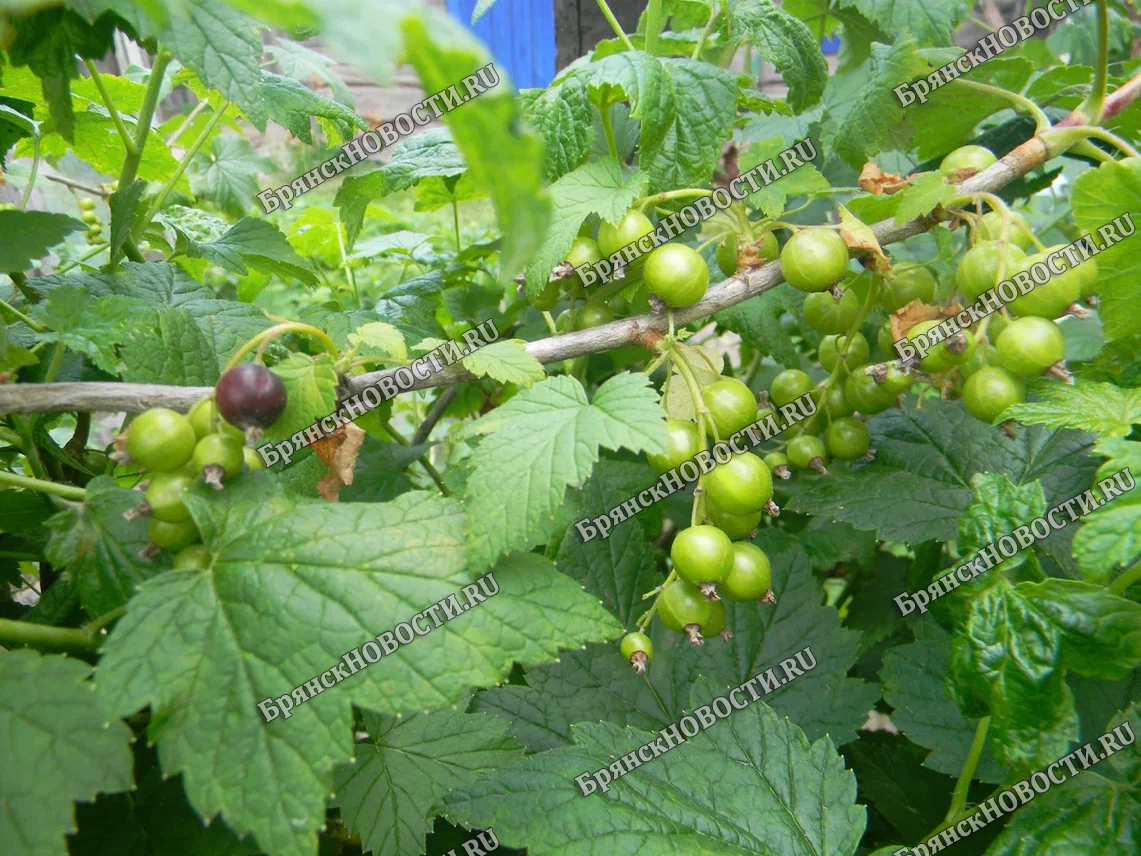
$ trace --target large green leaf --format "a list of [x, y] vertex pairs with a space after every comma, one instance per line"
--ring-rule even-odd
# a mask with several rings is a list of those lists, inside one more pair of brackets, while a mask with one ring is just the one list
[[246, 213], [253, 203], [256, 195], [263, 187], [257, 175], [272, 173], [276, 167], [272, 160], [257, 153], [247, 141], [235, 135], [226, 134], [212, 140], [208, 152], [200, 153], [194, 162], [195, 172], [192, 185], [196, 194], [211, 200], [232, 216], [239, 217]]
[[588, 478], [601, 448], [657, 452], [665, 450], [665, 422], [656, 394], [645, 375], [622, 373], [602, 384], [590, 404], [579, 381], [565, 376], [550, 378], [522, 392], [471, 425], [470, 432], [486, 435], [473, 455], [474, 469], [467, 486], [466, 504], [481, 511], [468, 519], [470, 561], [473, 568], [487, 567], [503, 552], [525, 549], [549, 538], [554, 532], [555, 518], [567, 488], [579, 486]]
[[93, 685], [87, 681], [91, 668], [82, 661], [23, 649], [0, 653], [0, 730], [4, 772], [0, 779], [0, 840], [4, 842], [6, 856], [64, 856], [67, 852], [65, 835], [75, 830], [72, 803], [77, 800], [91, 801], [98, 793], [123, 791], [132, 787], [131, 731], [119, 721], [109, 723], [94, 701]]
[[494, 569], [500, 593], [346, 680], [267, 724], [256, 705], [321, 675], [349, 651], [471, 583], [462, 541], [463, 517], [457, 504], [415, 491], [386, 504], [329, 503], [288, 497], [267, 474], [248, 474], [219, 494], [203, 487], [187, 500], [212, 559], [205, 571], [171, 572], [152, 578], [132, 600], [108, 642], [99, 669], [100, 696], [109, 714], [125, 715], [149, 704], [154, 711], [149, 737], [158, 743], [164, 773], [182, 772], [188, 799], [204, 818], [220, 811], [237, 834], [253, 833], [265, 851], [292, 856], [312, 856], [336, 764], [350, 761], [352, 703], [388, 716], [455, 704], [470, 687], [503, 681], [513, 662], [538, 663], [554, 658], [560, 646], [572, 647], [618, 633], [616, 623], [600, 606], [539, 556], [521, 556]]
[[[655, 661], [645, 677], [638, 677], [613, 646], [588, 646], [586, 650], [563, 655], [558, 663], [527, 671], [528, 687], [504, 686], [478, 694], [474, 707], [512, 719], [512, 732], [533, 751], [569, 744], [572, 724], [600, 719], [616, 725], [650, 730], [679, 718], [699, 675], [726, 685], [737, 685], [809, 645], [818, 664], [814, 669], [774, 691], [765, 701], [814, 739], [827, 734], [839, 745], [852, 741], [878, 698], [878, 686], [846, 676], [859, 657], [858, 635], [841, 627], [835, 609], [822, 605], [819, 585], [801, 546], [783, 533], [766, 532], [755, 541], [770, 556], [776, 604], [726, 603], [728, 628], [735, 634], [728, 643], [712, 639], [699, 649], [654, 622]], [[595, 553], [602, 565], [586, 576], [571, 567], [567, 572], [582, 582], [589, 592], [626, 615], [639, 614], [638, 594], [623, 580], [621, 588], [607, 579], [605, 551]], [[607, 541], [625, 538], [620, 529], [638, 525], [632, 521], [617, 526]], [[564, 549], [559, 554], [581, 562]]]
[[0, 272], [22, 272], [31, 267], [33, 262], [47, 254], [50, 248], [63, 241], [66, 236], [85, 227], [83, 223], [67, 215], [36, 211], [0, 210], [0, 233], [6, 237], [0, 244]]
[[[941, 87], [931, 92], [925, 104], [914, 103], [908, 108], [915, 130], [915, 143], [919, 158], [941, 157], [970, 138], [975, 127], [986, 118], [1010, 106], [1010, 102], [1000, 95], [952, 84]], [[1015, 92], [1021, 91], [1035, 71], [1034, 63], [1025, 57], [1007, 57], [999, 56], [973, 69], [968, 76], [973, 81], [992, 85]]]
[[336, 101], [350, 108], [354, 107], [354, 101], [351, 91], [344, 82], [333, 70], [337, 64], [335, 60], [284, 37], [276, 36], [273, 44], [265, 46], [266, 52], [274, 58], [282, 74], [302, 83], [310, 83], [319, 81], [329, 86]]
[[[1128, 212], [1134, 224], [1141, 221], [1141, 160], [1131, 158], [1123, 161], [1106, 163], [1075, 178], [1071, 200], [1076, 224], [1085, 232], [1091, 233], [1099, 246], [1105, 243], [1098, 235], [1097, 228]], [[1141, 333], [1141, 295], [1135, 285], [1141, 270], [1141, 240], [1135, 231], [1130, 237], [1116, 243], [1097, 255], [1098, 277], [1096, 292], [1102, 302], [1099, 315], [1103, 320], [1105, 339], [1112, 341]]]
[[512, 383], [524, 387], [529, 387], [545, 378], [546, 374], [542, 364], [525, 350], [525, 341], [518, 339], [510, 339], [495, 342], [485, 347], [475, 350], [461, 360], [465, 369], [477, 377], [489, 377], [502, 383]]
[[860, 66], [840, 73], [831, 78], [825, 96], [826, 116], [822, 131], [821, 141], [825, 150], [833, 151], [858, 172], [867, 160], [875, 154], [891, 129], [898, 126], [903, 117], [903, 110], [893, 88], [923, 75], [927, 70], [927, 62], [916, 52], [914, 39], [901, 38], [888, 45], [873, 43], [870, 57]]
[[[370, 126], [350, 108], [317, 93], [292, 78], [262, 71], [259, 94], [265, 105], [266, 115], [304, 142], [312, 145], [311, 119], [316, 117], [329, 132], [330, 139], [335, 136], [345, 143], [357, 132], [370, 130]], [[265, 131], [264, 117], [258, 130]]]
[[52, 123], [66, 140], [71, 140], [76, 122], [69, 86], [70, 80], [77, 77], [77, 57], [96, 60], [103, 58], [112, 46], [115, 29], [115, 20], [110, 15], [90, 25], [73, 11], [61, 8], [38, 10], [20, 18], [18, 26], [9, 25], [8, 58], [13, 66], [28, 66], [40, 80], [42, 102], [48, 105]]
[[[968, 720], [960, 712], [951, 694], [948, 680], [951, 655], [951, 636], [938, 625], [933, 617], [926, 616], [911, 624], [916, 640], [909, 644], [892, 647], [885, 653], [879, 675], [884, 685], [884, 700], [894, 708], [891, 721], [912, 742], [931, 750], [923, 766], [957, 777], [967, 759], [977, 727], [977, 721]], [[976, 769], [976, 778], [989, 783], [1002, 782], [1003, 768], [996, 763], [989, 750], [985, 750]]]
[[816, 167], [808, 163], [790, 171], [787, 164], [776, 157], [790, 145], [782, 135], [750, 143], [739, 157], [738, 168], [742, 174], [764, 162], [775, 158], [776, 171], [782, 176], [770, 184], [762, 185], [758, 190], [748, 192], [747, 200], [755, 206], [767, 217], [776, 217], [783, 212], [788, 199], [828, 189], [830, 185]]
[[149, 329], [139, 328], [130, 329], [125, 332], [119, 354], [124, 366], [121, 376], [127, 382], [168, 384], [182, 386], [212, 386], [219, 378], [221, 370], [211, 337], [186, 310], [169, 307], [159, 307], [156, 312], [155, 326]]
[[542, 242], [528, 266], [526, 277], [527, 292], [533, 297], [547, 285], [552, 269], [564, 260], [584, 220], [592, 213], [611, 223], [619, 222], [629, 207], [641, 194], [645, 186], [645, 176], [639, 171], [624, 176], [620, 163], [608, 157], [584, 165], [566, 174], [552, 185], [551, 194], [554, 201], [552, 215]]
[[[1070, 853], [1087, 852], [1107, 856], [1133, 856], [1141, 846], [1141, 800], [1138, 789], [1140, 762], [1137, 743], [1133, 741], [1130, 745], [1110, 756], [1105, 766], [1116, 768], [1119, 778], [1103, 767], [1084, 771], [1075, 765], [1079, 775], [1039, 796], [1015, 814], [988, 851], [988, 856], [1063, 856]], [[1128, 721], [1132, 735], [1141, 732], [1141, 717], [1136, 704], [1110, 721], [1107, 731]], [[1093, 743], [1100, 757], [1105, 752], [1099, 743]]]
[[963, 630], [954, 637], [952, 659], [953, 685], [960, 707], [975, 715], [989, 711], [992, 718], [989, 735], [991, 749], [1004, 765], [1022, 776], [1067, 754], [1070, 742], [1078, 738], [1078, 722], [1072, 694], [1064, 679], [1067, 668], [1083, 675], [1109, 680], [1123, 678], [1141, 662], [1141, 605], [1112, 594], [1103, 587], [1071, 580], [1049, 579], [1040, 583], [1024, 583], [1014, 586], [1002, 581], [973, 600]]
[[1077, 380], [1073, 385], [1040, 381], [1032, 384], [1030, 390], [1039, 400], [1010, 406], [1003, 414], [1005, 419], [1013, 419], [1024, 424], [1040, 424], [1052, 427], [1070, 427], [1109, 437], [1122, 437], [1128, 435], [1135, 424], [1141, 424], [1141, 389], [1123, 389], [1113, 384]]
[[252, 217], [244, 217], [213, 240], [197, 240], [175, 225], [175, 229], [186, 238], [186, 253], [189, 258], [205, 258], [225, 269], [240, 275], [249, 274], [247, 267], [278, 275], [287, 281], [295, 279], [309, 286], [317, 285], [317, 276], [287, 241], [284, 234], [270, 222]]
[[846, 522], [857, 528], [876, 531], [880, 539], [913, 542], [935, 539], [946, 541], [954, 540], [962, 510], [970, 502], [971, 478], [978, 472], [1005, 473], [1016, 486], [1040, 480], [1049, 506], [1082, 492], [1089, 487], [1093, 466], [1087, 455], [1091, 442], [1089, 436], [1065, 429], [1048, 430], [1037, 426], [1017, 430], [1014, 438], [969, 416], [959, 403], [926, 399], [918, 409], [910, 400], [903, 411], [887, 411], [868, 422], [877, 454], [874, 463], [827, 475], [788, 483], [791, 509]]
[[[113, 121], [106, 114], [88, 111], [75, 116], [74, 139], [70, 142], [57, 132], [46, 132], [40, 142], [41, 155], [56, 158], [62, 157], [69, 151], [92, 166], [97, 172], [112, 176], [120, 175], [126, 156], [126, 149]], [[161, 184], [174, 177], [178, 162], [157, 132], [152, 130], [145, 145], [138, 168], [138, 178]], [[27, 157], [32, 155], [30, 140], [23, 140], [15, 147], [16, 156]], [[173, 188], [189, 196], [192, 190], [184, 173], [176, 181]]]
[[730, 0], [727, 11], [728, 17], [729, 37], [733, 42], [751, 41], [762, 58], [774, 64], [783, 77], [789, 89], [788, 103], [799, 112], [819, 101], [828, 78], [828, 65], [822, 53], [819, 40], [806, 24], [791, 15], [771, 0]]
[[925, 0], [921, 2], [900, 2], [896, 0], [841, 0], [840, 7], [852, 7], [869, 20], [877, 24], [887, 33], [914, 37], [918, 44], [943, 46], [951, 44], [951, 35], [963, 18], [967, 10], [959, 0]]
[[466, 170], [463, 157], [447, 129], [432, 128], [399, 143], [392, 149], [392, 156], [388, 163], [366, 174], [345, 177], [339, 188], [334, 203], [338, 208], [347, 233], [347, 245], [351, 249], [359, 234], [367, 206], [373, 200], [417, 185], [422, 181], [434, 179], [442, 180], [459, 178]]
[[127, 603], [137, 584], [169, 565], [161, 559], [146, 561], [140, 558], [140, 552], [149, 542], [146, 517], [127, 522], [123, 515], [138, 506], [142, 494], [118, 487], [110, 477], [97, 477], [87, 484], [85, 500], [53, 516], [47, 523], [52, 535], [45, 549], [46, 558], [58, 569], [67, 569], [79, 592], [82, 604], [90, 616], [97, 617]]
[[[605, 768], [658, 735], [609, 723], [581, 723], [572, 727], [573, 744], [528, 757], [448, 796], [447, 815], [470, 827], [492, 827], [502, 843], [551, 856], [638, 856], [643, 853], [658, 856], [743, 856], [764, 852], [786, 856], [853, 855], [866, 823], [864, 808], [856, 805], [856, 782], [827, 736], [810, 743], [801, 730], [760, 701], [753, 703], [654, 760], [642, 764], [603, 791], [584, 798], [573, 777]], [[691, 710], [725, 690], [704, 680], [695, 687], [686, 707]]]
[[545, 176], [548, 181], [554, 181], [579, 166], [590, 151], [594, 139], [593, 110], [586, 85], [580, 76], [571, 74], [553, 83], [547, 89], [527, 89], [520, 93], [525, 118], [542, 136], [546, 144], [545, 160]]
[[594, 99], [603, 106], [622, 99], [630, 101], [631, 117], [641, 121], [638, 165], [649, 177], [651, 191], [701, 185], [708, 182], [720, 156], [721, 146], [729, 136], [737, 113], [738, 76], [705, 62], [651, 56], [639, 51], [624, 51], [583, 67]]
[[[572, 525], [565, 532], [557, 556], [559, 570], [580, 582], [586, 591], [600, 598], [606, 607], [627, 627], [632, 627], [652, 601], [642, 599], [642, 594], [656, 587], [660, 582], [658, 563], [649, 535], [654, 524], [651, 509], [614, 528], [608, 538], [595, 538], [586, 543]], [[575, 516], [595, 517], [608, 514], [657, 478], [647, 466], [604, 459], [599, 461], [591, 477], [576, 494]]]
[[362, 849], [376, 856], [421, 856], [425, 852], [424, 839], [441, 801], [450, 790], [469, 785], [522, 757], [523, 750], [506, 732], [506, 723], [494, 717], [445, 710], [402, 719], [365, 713], [364, 720], [369, 739], [355, 746], [355, 764], [337, 770], [333, 805], [337, 806], [348, 828], [362, 836]]

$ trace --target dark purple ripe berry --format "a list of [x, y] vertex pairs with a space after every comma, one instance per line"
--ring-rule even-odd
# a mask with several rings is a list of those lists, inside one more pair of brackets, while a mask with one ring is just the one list
[[279, 418], [286, 407], [287, 395], [285, 385], [278, 376], [263, 366], [249, 363], [239, 365], [225, 372], [215, 386], [215, 402], [222, 417], [231, 424], [239, 428], [267, 428]]

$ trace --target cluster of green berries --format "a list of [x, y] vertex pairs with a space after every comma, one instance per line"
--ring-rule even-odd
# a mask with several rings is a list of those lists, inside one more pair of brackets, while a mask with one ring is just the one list
[[132, 463], [147, 470], [148, 478], [143, 503], [130, 516], [149, 515], [148, 533], [151, 542], [157, 547], [176, 553], [174, 564], [176, 568], [204, 567], [209, 558], [184, 500], [199, 479], [217, 489], [246, 469], [264, 469], [264, 463], [255, 450], [245, 445], [246, 430], [268, 427], [283, 413], [286, 402], [286, 390], [279, 377], [260, 365], [242, 364], [223, 374], [212, 395], [197, 402], [185, 416], [169, 408], [152, 408], [136, 416], [127, 431], [123, 446]]

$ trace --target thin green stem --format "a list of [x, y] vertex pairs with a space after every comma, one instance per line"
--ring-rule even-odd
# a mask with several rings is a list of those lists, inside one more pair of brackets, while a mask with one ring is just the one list
[[341, 257], [342, 267], [345, 273], [353, 294], [357, 311], [361, 309], [361, 301], [355, 274], [349, 262], [346, 250], [345, 237], [342, 224], [338, 224], [337, 229], [338, 244]]
[[[700, 450], [707, 450], [706, 425], [706, 417], [707, 410], [695, 375], [681, 347], [676, 347], [670, 350], [673, 365], [676, 366], [685, 383], [691, 398], [698, 429]], [[694, 499], [691, 511], [691, 526], [699, 525], [705, 512], [704, 491], [705, 476], [703, 472], [698, 478], [694, 493]], [[710, 426], [714, 432], [714, 439], [718, 440], [715, 427], [710, 420]]]
[[[417, 459], [438, 488], [443, 496], [450, 497], [452, 493], [443, 480], [441, 475], [430, 461], [426, 452]], [[390, 437], [399, 444], [405, 446], [410, 446], [411, 442], [393, 426], [389, 420], [381, 419], [380, 425]]]
[[610, 116], [610, 104], [605, 104], [600, 109], [600, 114], [610, 154], [615, 160], [621, 160], [619, 154]]
[[959, 78], [953, 82], [959, 86], [1007, 100], [1016, 108], [1030, 115], [1036, 121], [1036, 133], [1050, 127], [1050, 120], [1040, 108], [1031, 100], [1002, 88]]
[[262, 331], [248, 341], [234, 354], [226, 365], [224, 371], [228, 370], [239, 364], [244, 357], [263, 342], [291, 332], [305, 334], [319, 341], [333, 357], [338, 356], [339, 350], [330, 337], [323, 331], [313, 326], [299, 322], [285, 322], [274, 326]]
[[[943, 828], [949, 825], [966, 806], [970, 784], [986, 744], [986, 739], [990, 721], [990, 715], [980, 719], [967, 757], [964, 763], [952, 795], [952, 801], [943, 823]], [[933, 834], [942, 830], [936, 830]]]
[[29, 199], [36, 180], [40, 162], [40, 146], [38, 133], [34, 133], [32, 138], [33, 156], [28, 179], [23, 192], [20, 204], [20, 210], [26, 210]]
[[71, 261], [64, 265], [59, 269], [58, 273], [63, 273], [73, 268], [82, 262], [109, 248], [109, 244], [102, 242], [93, 247], [79, 257]]
[[646, 26], [644, 50], [646, 54], [654, 54], [657, 38], [661, 28], [661, 12], [662, 0], [649, 0], [646, 11]]
[[631, 51], [635, 49], [632, 43], [621, 27], [605, 0], [596, 0], [598, 6], [603, 15], [615, 33], [626, 49]]
[[[193, 158], [197, 155], [224, 114], [230, 103], [226, 101], [219, 110], [215, 112], [190, 147], [182, 156], [175, 170], [162, 187], [150, 205], [140, 227], [136, 233], [142, 234], [146, 227], [161, 208], [167, 197], [177, 184], [185, 172]], [[124, 188], [124, 183], [120, 179], [120, 187]]]
[[194, 119], [207, 105], [209, 101], [200, 100], [179, 126], [165, 141], [166, 145], [170, 148], [175, 143], [188, 128]]
[[1108, 65], [1108, 45], [1109, 37], [1108, 10], [1106, 0], [1096, 0], [1097, 8], [1097, 23], [1098, 39], [1093, 88], [1090, 95], [1079, 109], [1090, 124], [1097, 124], [1101, 121], [1107, 89]]
[[712, 197], [713, 194], [711, 190], [699, 188], [683, 188], [649, 195], [636, 200], [634, 207], [644, 210], [647, 206], [656, 205], [662, 202], [675, 199], [689, 199], [703, 197]]
[[1132, 567], [1123, 572], [1109, 587], [1109, 591], [1118, 595], [1122, 595], [1135, 583], [1141, 579], [1141, 562], [1138, 562]]
[[1084, 132], [1086, 136], [1099, 139], [1112, 145], [1129, 157], [1141, 158], [1141, 154], [1122, 138], [1103, 128], [1088, 125], [1086, 126], [1073, 126], [1066, 130], [1071, 130]]
[[993, 26], [974, 15], [968, 15], [967, 20], [990, 33], [996, 33], [997, 31]]
[[162, 84], [166, 69], [172, 59], [172, 55], [160, 47], [152, 65], [151, 74], [137, 119], [133, 146], [129, 148], [119, 178], [119, 186], [124, 189], [136, 178], [142, 155], [150, 130], [152, 120], [158, 104]]
[[4, 301], [0, 300], [0, 311], [6, 312], [18, 321], [22, 322], [36, 332], [44, 332], [47, 328], [43, 325], [27, 316]]
[[126, 609], [125, 604], [101, 616], [79, 628], [65, 628], [31, 622], [0, 619], [0, 639], [6, 643], [24, 644], [42, 648], [86, 651], [95, 651], [100, 647], [103, 637], [99, 630], [125, 613]]
[[93, 82], [129, 155], [137, 153], [137, 142], [126, 126], [118, 110], [110, 93], [107, 89], [100, 72], [91, 59], [85, 59], [84, 61]]
[[[720, 16], [720, 7], [712, 8], [709, 19], [700, 34], [694, 49], [691, 55], [691, 59], [695, 61], [700, 60], [700, 55], [703, 49], [715, 23]], [[751, 61], [751, 45], [746, 46], [747, 53], [745, 66], [747, 72], [752, 76]]]
[[[456, 248], [458, 254], [461, 250], [461, 246], [460, 223], [458, 213], [458, 203], [454, 197], [452, 201], [453, 223]], [[358, 309], [359, 307], [359, 298], [358, 300]]]
[[57, 496], [70, 500], [83, 501], [85, 497], [85, 489], [73, 486], [60, 484], [48, 480], [24, 476], [0, 470], [0, 485], [6, 485], [13, 488], [29, 489], [38, 492]]

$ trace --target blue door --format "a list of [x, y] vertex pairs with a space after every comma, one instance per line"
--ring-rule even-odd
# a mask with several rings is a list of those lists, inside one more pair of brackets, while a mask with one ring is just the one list
[[498, 69], [505, 70], [517, 88], [544, 87], [550, 83], [555, 73], [556, 44], [553, 0], [498, 0], [474, 25], [470, 23], [476, 0], [447, 0], [447, 9], [451, 15], [474, 32], [476, 36], [488, 46]]

